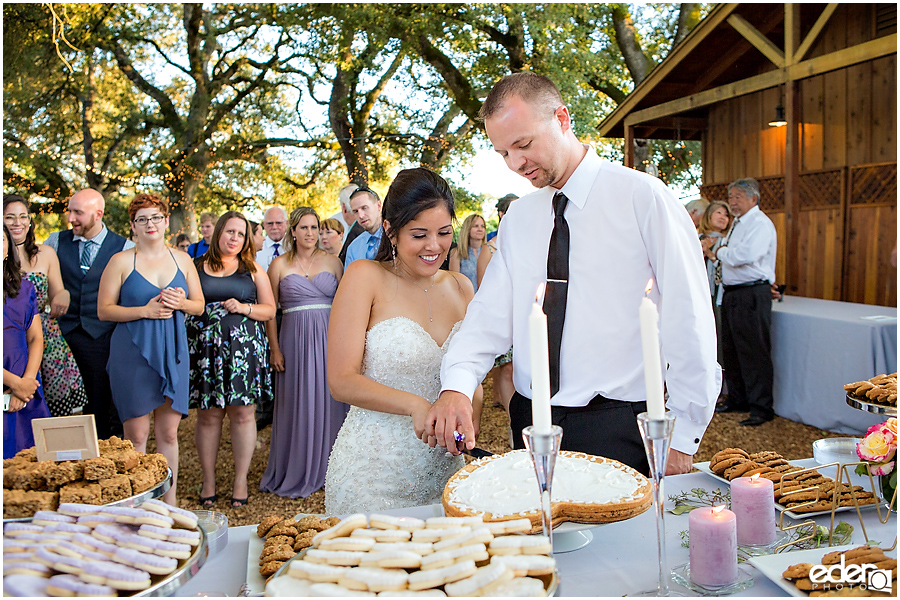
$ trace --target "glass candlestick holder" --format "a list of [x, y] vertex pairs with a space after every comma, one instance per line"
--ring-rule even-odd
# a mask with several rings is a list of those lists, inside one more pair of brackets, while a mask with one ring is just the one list
[[651, 419], [647, 412], [637, 415], [640, 434], [644, 443], [645, 450], [649, 465], [652, 484], [653, 500], [657, 526], [659, 573], [658, 588], [634, 595], [641, 596], [683, 596], [684, 594], [670, 590], [670, 573], [667, 563], [665, 535], [664, 508], [665, 497], [664, 490], [664, 479], [669, 453], [672, 434], [674, 429], [675, 417], [671, 412], [665, 414], [662, 419]]
[[541, 509], [543, 532], [550, 540], [552, 548], [552, 531], [553, 527], [551, 509], [551, 491], [554, 468], [559, 451], [563, 432], [561, 427], [552, 425], [549, 433], [536, 433], [532, 425], [523, 429], [522, 433], [524, 441], [535, 470], [541, 501]]

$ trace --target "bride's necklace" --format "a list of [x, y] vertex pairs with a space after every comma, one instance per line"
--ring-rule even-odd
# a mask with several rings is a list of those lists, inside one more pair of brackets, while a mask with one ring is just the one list
[[433, 274], [431, 280], [431, 285], [427, 289], [422, 287], [417, 283], [410, 277], [403, 272], [399, 267], [395, 267], [398, 273], [407, 279], [417, 287], [425, 293], [426, 298], [428, 306], [429, 314], [429, 321], [433, 323], [432, 309], [428, 292], [433, 288], [434, 284], [435, 277]]

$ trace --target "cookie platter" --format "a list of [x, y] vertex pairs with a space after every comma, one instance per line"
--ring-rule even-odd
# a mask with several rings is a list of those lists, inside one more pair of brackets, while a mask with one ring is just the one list
[[[101, 506], [111, 506], [131, 508], [137, 507], [147, 500], [159, 498], [167, 492], [171, 487], [173, 473], [169, 467], [166, 478], [161, 481], [152, 488], [140, 493], [127, 498], [115, 501]], [[14, 522], [31, 522], [31, 517], [3, 519], [3, 524]]]
[[[16, 548], [33, 540], [32, 532], [24, 532], [34, 519], [4, 524], [4, 596], [65, 595], [116, 595], [130, 597], [169, 597], [197, 574], [209, 556], [206, 531], [195, 521], [172, 525], [172, 520], [168, 518], [154, 526], [126, 523], [119, 519], [139, 513], [157, 522], [166, 506], [160, 501], [152, 500], [159, 508], [149, 511], [135, 508], [85, 505], [64, 505], [84, 508], [84, 517], [77, 518], [75, 523], [54, 519], [63, 518], [63, 514], [46, 511], [35, 517], [41, 522], [52, 518], [51, 524], [43, 527], [48, 539], [34, 543], [32, 548]], [[104, 581], [95, 586], [88, 581], [117, 577], [126, 580], [137, 572], [144, 578], [142, 582], [129, 588]], [[114, 515], [116, 521], [80, 524], [95, 513], [101, 519]], [[131, 538], [132, 542], [155, 546], [161, 551], [155, 554], [147, 547], [137, 551], [125, 537]], [[40, 581], [58, 586], [56, 590], [30, 587]], [[81, 587], [80, 591], [62, 587], [63, 583]], [[106, 575], [93, 571], [109, 568], [114, 570]], [[147, 561], [148, 567], [128, 560], [132, 559]], [[91, 533], [75, 532], [86, 527], [90, 529]], [[167, 541], [163, 539], [168, 531], [173, 537]], [[184, 543], [171, 543], [178, 536]], [[145, 529], [157, 534], [144, 536]], [[102, 512], [89, 513], [93, 507]], [[185, 516], [190, 511], [177, 510]], [[89, 563], [97, 566], [88, 571]], [[193, 540], [184, 541], [185, 535]]]
[[846, 403], [853, 408], [866, 412], [887, 417], [897, 417], [897, 412], [896, 405], [892, 406], [873, 402], [855, 397], [847, 393], [846, 398]]
[[[502, 595], [523, 596], [553, 596], [558, 590], [559, 578], [549, 539], [544, 536], [524, 535], [530, 528], [529, 519], [522, 519], [500, 523], [486, 523], [479, 517], [436, 517], [421, 519], [374, 514], [370, 516], [358, 514], [346, 517], [335, 525], [314, 535], [309, 545], [281, 564], [267, 582], [265, 592], [266, 597], [285, 596], [289, 597], [322, 595], [363, 596], [388, 595], [415, 592], [421, 595], [442, 596]], [[286, 546], [275, 546], [282, 535], [268, 535], [263, 553], [281, 553]]]
[[[822, 516], [831, 514], [831, 510], [814, 511], [801, 513], [792, 511], [783, 506], [773, 499], [773, 503], [775, 507], [779, 512], [783, 512], [785, 516], [795, 520], [803, 520], [808, 518]], [[694, 467], [700, 471], [722, 482], [730, 487], [731, 481], [718, 475], [711, 471], [709, 462], [704, 462], [700, 463], [694, 463]], [[835, 512], [846, 512], [855, 510], [856, 506], [839, 506]], [[876, 504], [862, 504], [858, 507], [862, 510], [876, 507]], [[797, 466], [803, 466], [798, 464], [799, 461], [788, 461], [788, 463]]]

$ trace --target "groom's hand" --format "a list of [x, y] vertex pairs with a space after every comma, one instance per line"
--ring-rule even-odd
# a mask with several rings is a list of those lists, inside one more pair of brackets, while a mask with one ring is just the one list
[[454, 434], [454, 430], [465, 436], [464, 441], [465, 447], [470, 450], [475, 447], [476, 437], [473, 421], [473, 413], [472, 404], [468, 397], [461, 393], [447, 390], [441, 393], [438, 399], [432, 406], [425, 420], [425, 434], [436, 439], [437, 444], [445, 448], [454, 455], [460, 454]]

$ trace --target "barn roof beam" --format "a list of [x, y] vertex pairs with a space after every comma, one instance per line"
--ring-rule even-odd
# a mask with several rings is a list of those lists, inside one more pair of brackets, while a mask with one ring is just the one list
[[732, 14], [727, 18], [727, 22], [777, 67], [782, 69], [785, 65], [785, 54], [775, 44], [742, 17], [736, 14]]

